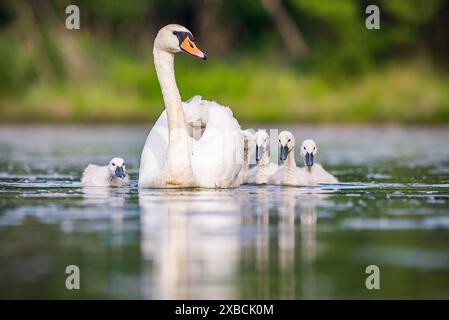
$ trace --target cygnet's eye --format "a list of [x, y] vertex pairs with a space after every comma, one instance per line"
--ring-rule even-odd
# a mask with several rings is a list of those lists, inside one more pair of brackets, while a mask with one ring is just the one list
[[316, 150], [316, 147], [314, 147], [313, 150]]
[[306, 150], [306, 147], [304, 145], [303, 149]]
[[288, 139], [288, 142], [292, 141], [290, 140], [292, 139]]
[[112, 163], [112, 166], [115, 166], [115, 163]]

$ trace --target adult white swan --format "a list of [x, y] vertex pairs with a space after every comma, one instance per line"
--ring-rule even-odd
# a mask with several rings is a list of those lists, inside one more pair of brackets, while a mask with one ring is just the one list
[[[171, 24], [162, 28], [158, 33], [155, 40], [153, 52], [154, 62], [164, 101], [165, 109], [149, 133], [142, 152], [139, 173], [139, 187], [167, 188], [190, 187], [223, 188], [237, 187], [239, 183], [237, 176], [241, 168], [244, 150], [243, 143], [243, 137], [240, 127], [231, 110], [212, 101], [203, 100], [200, 96], [196, 96], [187, 102], [183, 104], [176, 84], [174, 68], [174, 54], [178, 52], [185, 52], [205, 60], [207, 56], [196, 47], [192, 33], [184, 27], [179, 25]], [[201, 80], [200, 76], [191, 81]]]

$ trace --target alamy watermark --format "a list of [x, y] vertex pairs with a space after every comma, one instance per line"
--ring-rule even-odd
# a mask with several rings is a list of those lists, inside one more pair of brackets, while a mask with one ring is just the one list
[[371, 30], [376, 29], [376, 30], [380, 29], [380, 10], [378, 6], [376, 5], [370, 5], [366, 7], [365, 12], [365, 13], [370, 15], [365, 19], [365, 25], [368, 30]]
[[80, 270], [78, 266], [74, 265], [68, 265], [65, 270], [65, 273], [70, 275], [66, 277], [65, 285], [68, 290], [79, 290], [80, 288]]
[[65, 13], [68, 14], [68, 15], [65, 21], [65, 25], [68, 30], [79, 30], [80, 28], [80, 10], [78, 6], [76, 5], [68, 5], [65, 10]]
[[[68, 30], [80, 30], [80, 10], [78, 6], [73, 4], [67, 6], [64, 12], [68, 15], [65, 21], [65, 25]], [[376, 5], [368, 5], [365, 9], [365, 13], [370, 15], [365, 19], [365, 27], [369, 30], [376, 30], [380, 29], [380, 8]]]
[[376, 265], [368, 265], [365, 270], [365, 273], [370, 275], [366, 278], [365, 283], [365, 285], [368, 290], [371, 290], [376, 289], [376, 290], [380, 289], [380, 268]]

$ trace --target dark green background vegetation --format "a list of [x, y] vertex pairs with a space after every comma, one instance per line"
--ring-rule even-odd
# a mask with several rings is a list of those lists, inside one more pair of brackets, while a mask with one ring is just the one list
[[[155, 119], [162, 112], [163, 104], [152, 61], [152, 43], [157, 30], [167, 23], [182, 23], [194, 33], [198, 46], [209, 54], [206, 63], [180, 54], [176, 61], [177, 81], [184, 101], [196, 94], [230, 106], [239, 120], [245, 122], [289, 121], [308, 122], [377, 122], [440, 123], [449, 121], [449, 2], [440, 0], [385, 0], [381, 1], [331, 0], [314, 1], [304, 0], [143, 0], [123, 1], [101, 0], [90, 1], [5, 0], [0, 3], [0, 122], [147, 122]], [[81, 30], [71, 32], [65, 28], [65, 6], [77, 3], [81, 12]], [[365, 29], [365, 7], [376, 3], [381, 9], [381, 30]]]

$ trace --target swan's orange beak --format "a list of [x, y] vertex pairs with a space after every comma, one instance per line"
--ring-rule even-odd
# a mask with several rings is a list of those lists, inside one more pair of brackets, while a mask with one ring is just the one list
[[207, 58], [206, 54], [199, 49], [192, 40], [189, 39], [189, 37], [186, 37], [181, 44], [181, 46], [180, 46], [182, 50], [192, 55], [200, 58], [204, 60], [208, 59]]

